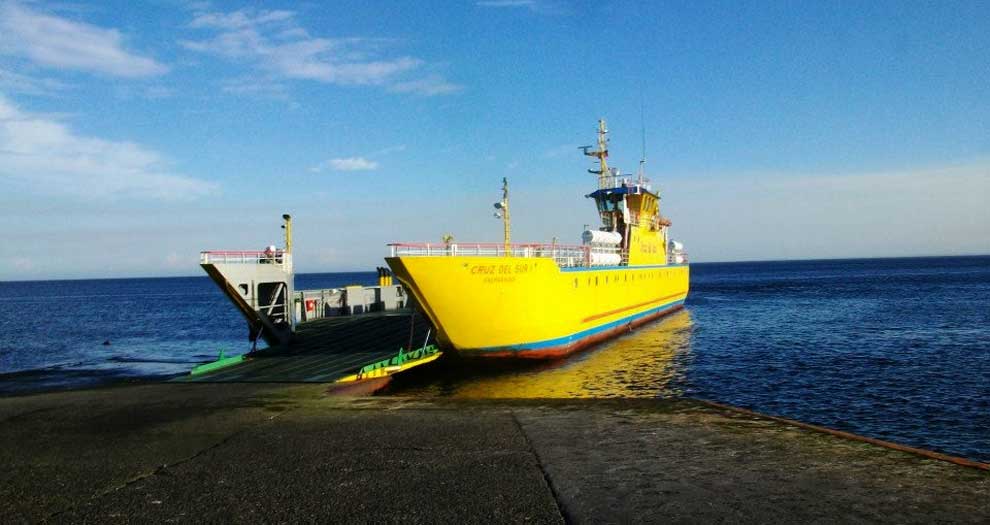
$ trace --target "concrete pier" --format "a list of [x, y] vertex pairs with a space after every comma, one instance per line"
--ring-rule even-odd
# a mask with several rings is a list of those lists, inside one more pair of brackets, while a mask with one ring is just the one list
[[987, 472], [836, 437], [687, 400], [586, 400], [474, 401], [331, 397], [321, 385], [234, 384], [155, 384], [3, 398], [0, 407], [0, 522], [326, 522], [508, 522], [885, 522], [990, 522], [990, 476]]

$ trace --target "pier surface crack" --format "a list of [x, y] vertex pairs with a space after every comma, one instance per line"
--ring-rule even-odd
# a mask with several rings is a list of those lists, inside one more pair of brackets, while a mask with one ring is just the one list
[[564, 523], [574, 523], [574, 521], [567, 511], [565, 506], [562, 501], [553, 481], [546, 469], [540, 457], [533, 444], [514, 411], [511, 411], [511, 418], [525, 441], [528, 451], [534, 459], [541, 472], [544, 482], [554, 501], [559, 516]]

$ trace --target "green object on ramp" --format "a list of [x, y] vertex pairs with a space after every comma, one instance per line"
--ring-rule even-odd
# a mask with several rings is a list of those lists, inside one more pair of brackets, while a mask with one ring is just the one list
[[412, 317], [409, 310], [402, 311], [376, 312], [347, 316], [334, 316], [308, 321], [297, 325], [297, 330], [288, 346], [265, 348], [247, 354], [241, 362], [195, 375], [188, 374], [173, 378], [174, 382], [215, 382], [316, 383], [331, 383], [344, 376], [355, 373], [361, 366], [396, 357], [396, 349], [409, 343], [411, 325], [417, 340], [433, 328], [422, 314]]
[[190, 371], [190, 375], [199, 375], [242, 362], [245, 356], [241, 355], [230, 357], [224, 357], [224, 351], [221, 349], [217, 360], [213, 362], [203, 364], [195, 367]]

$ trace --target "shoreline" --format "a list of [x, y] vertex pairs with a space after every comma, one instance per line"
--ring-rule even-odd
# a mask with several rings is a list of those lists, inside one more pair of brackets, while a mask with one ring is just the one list
[[[974, 458], [874, 437], [856, 432], [837, 429], [823, 425], [759, 411], [711, 399], [688, 397], [667, 398], [661, 397], [638, 397], [632, 398], [604, 397], [600, 398], [576, 398], [570, 399], [578, 402], [591, 400], [605, 402], [619, 400], [635, 402], [652, 400], [657, 402], [684, 401], [706, 405], [716, 409], [738, 412], [745, 415], [767, 419], [846, 439], [868, 443], [878, 446], [981, 470], [990, 471], [990, 462], [984, 462]], [[166, 384], [181, 384], [172, 381], [189, 375], [184, 373], [149, 376], [115, 376], [111, 371], [104, 374], [93, 374], [93, 378], [105, 375], [110, 379], [97, 380], [90, 384], [57, 386], [39, 389], [28, 388], [23, 390], [0, 388], [0, 401], [34, 396], [115, 389]], [[304, 383], [256, 382], [239, 384], [270, 385], [280, 385], [287, 388], [296, 387], [314, 387], [322, 385], [329, 396], [344, 397], [365, 396], [377, 399], [421, 399], [426, 401], [483, 403], [490, 402], [506, 402], [525, 403], [531, 401], [562, 402], [568, 398], [461, 398], [405, 396], [388, 393], [389, 381], [377, 383], [372, 389], [364, 388], [361, 383], [346, 387], [320, 383]], [[42, 373], [47, 369], [36, 369], [0, 375], [0, 382], [9, 377]], [[232, 383], [205, 383], [219, 386]], [[68, 371], [70, 376], [77, 371]]]

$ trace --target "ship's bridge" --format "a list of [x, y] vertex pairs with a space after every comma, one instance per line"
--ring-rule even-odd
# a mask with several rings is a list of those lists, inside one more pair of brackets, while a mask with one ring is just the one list
[[625, 183], [619, 186], [597, 190], [585, 196], [595, 200], [598, 210], [602, 217], [605, 228], [612, 228], [615, 216], [620, 214], [625, 224], [638, 225], [641, 218], [648, 220], [659, 215], [659, 196], [648, 188], [639, 184]]
[[672, 223], [660, 214], [660, 196], [640, 179], [634, 182], [627, 178], [621, 178], [613, 167], [614, 174], [601, 179], [599, 189], [585, 196], [595, 200], [602, 223], [602, 230], [621, 233], [621, 248], [625, 256], [624, 260], [633, 265], [646, 264], [662, 264], [666, 262], [686, 260], [682, 249], [674, 258], [669, 243], [667, 228]]

